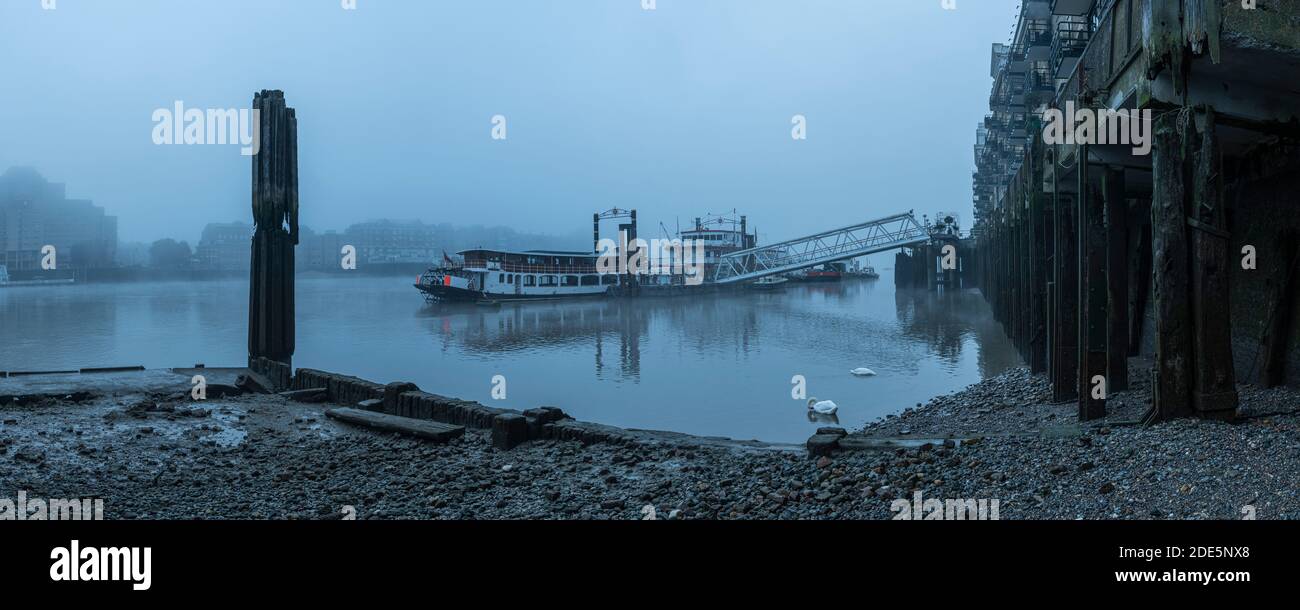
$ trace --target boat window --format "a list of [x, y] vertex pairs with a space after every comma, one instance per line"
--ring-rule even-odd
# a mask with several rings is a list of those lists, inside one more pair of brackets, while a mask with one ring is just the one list
[[523, 276], [524, 280], [524, 286], [536, 286], [536, 276], [530, 275]]
[[614, 285], [618, 283], [618, 276], [614, 274], [606, 274], [601, 276], [601, 285]]
[[564, 276], [562, 286], [579, 286], [579, 277], [570, 275], [571, 276]]
[[558, 284], [556, 276], [551, 276], [548, 275], [544, 276], [539, 276], [539, 286], [547, 287], [556, 286]]
[[584, 275], [581, 279], [581, 286], [592, 286], [599, 285], [600, 281], [600, 276], [596, 275]]
[[505, 283], [505, 274], [499, 274], [498, 284], [499, 283]]
[[506, 284], [514, 284], [515, 280], [515, 276], [512, 274], [507, 274], [506, 278], [507, 280]]

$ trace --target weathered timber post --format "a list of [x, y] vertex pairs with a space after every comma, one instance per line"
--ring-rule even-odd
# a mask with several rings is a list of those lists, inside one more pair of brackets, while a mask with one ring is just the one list
[[1215, 124], [1215, 114], [1212, 107], [1202, 107], [1195, 110], [1195, 126], [1199, 139], [1199, 147], [1194, 156], [1192, 211], [1187, 222], [1191, 228], [1191, 260], [1192, 322], [1195, 373], [1192, 389], [1192, 403], [1199, 417], [1233, 420], [1238, 404], [1232, 348], [1228, 262], [1229, 235], [1226, 229], [1220, 151]]
[[[1138, 264], [1132, 266], [1132, 276], [1130, 296], [1129, 355], [1136, 356], [1140, 354], [1146, 327], [1146, 314], [1152, 282], [1152, 232], [1148, 221], [1137, 224], [1136, 231], [1138, 237], [1136, 253], [1138, 257]], [[1150, 201], [1144, 201], [1145, 219], [1150, 217]]]
[[1186, 228], [1184, 174], [1184, 134], [1189, 115], [1187, 111], [1165, 114], [1156, 120], [1153, 153], [1153, 170], [1152, 235], [1156, 349], [1152, 407], [1143, 420], [1149, 424], [1191, 414], [1190, 395], [1192, 382], [1190, 298]]
[[1078, 316], [1079, 308], [1077, 272], [1077, 229], [1076, 222], [1077, 202], [1069, 194], [1057, 192], [1055, 207], [1056, 218], [1055, 253], [1054, 257], [1057, 323], [1054, 329], [1056, 336], [1056, 346], [1054, 358], [1053, 400], [1059, 403], [1077, 398], [1078, 358]]
[[1270, 312], [1261, 347], [1263, 351], [1262, 385], [1269, 388], [1280, 386], [1286, 382], [1288, 344], [1290, 340], [1294, 302], [1294, 265], [1298, 257], [1300, 234], [1291, 228], [1280, 232], [1276, 241], [1280, 244], [1279, 257], [1275, 257], [1273, 266], [1274, 290], [1272, 297], [1273, 308]]
[[254, 96], [253, 109], [259, 120], [260, 146], [252, 161], [252, 208], [255, 230], [252, 240], [252, 255], [250, 276], [249, 331], [248, 347], [250, 366], [259, 356], [290, 365], [295, 348], [294, 249], [298, 242], [298, 198], [296, 120], [294, 109], [286, 107], [283, 92], [264, 90]]
[[1079, 205], [1078, 282], [1081, 301], [1079, 312], [1079, 372], [1078, 417], [1081, 422], [1105, 417], [1106, 393], [1108, 386], [1106, 378], [1107, 362], [1105, 255], [1106, 236], [1103, 221], [1104, 206], [1099, 193], [1092, 187], [1088, 145], [1081, 145], [1078, 154]]
[[1029, 298], [1029, 363], [1032, 374], [1045, 373], [1047, 364], [1045, 329], [1046, 325], [1046, 308], [1045, 287], [1047, 283], [1046, 256], [1047, 243], [1043, 211], [1044, 203], [1041, 185], [1041, 166], [1036, 160], [1042, 156], [1033, 155], [1035, 165], [1030, 173], [1031, 177], [1028, 189], [1030, 244], [1029, 258], [1030, 267], [1027, 279], [1030, 285]]
[[1113, 392], [1127, 390], [1129, 386], [1127, 358], [1129, 353], [1129, 321], [1128, 208], [1126, 196], [1124, 170], [1117, 167], [1108, 167], [1103, 176], [1103, 190], [1105, 197], [1105, 227], [1107, 250], [1106, 256], [1107, 300], [1107, 390]]

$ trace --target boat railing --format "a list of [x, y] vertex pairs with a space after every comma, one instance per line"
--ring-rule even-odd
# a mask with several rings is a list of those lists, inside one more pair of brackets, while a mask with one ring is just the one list
[[464, 266], [468, 268], [477, 268], [510, 273], [525, 273], [561, 275], [566, 274], [598, 274], [598, 270], [592, 266], [565, 266], [543, 265], [531, 265], [477, 260], [479, 261], [466, 261]]

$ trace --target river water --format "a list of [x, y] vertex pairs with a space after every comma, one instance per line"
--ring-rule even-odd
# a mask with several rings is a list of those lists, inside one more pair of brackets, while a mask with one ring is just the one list
[[[474, 305], [426, 306], [408, 278], [300, 278], [297, 285], [298, 337], [294, 365], [359, 376], [376, 382], [413, 381], [426, 391], [515, 409], [554, 404], [578, 419], [620, 426], [769, 441], [802, 442], [819, 426], [834, 424], [852, 428], [1021, 364], [976, 291], [944, 295], [895, 293], [890, 270], [883, 270], [881, 279], [793, 285], [777, 293], [741, 292], [690, 298], [540, 302], [488, 308]], [[0, 288], [0, 370], [41, 370], [133, 365], [160, 368], [194, 365], [237, 366], [246, 362], [247, 281], [209, 281]], [[796, 375], [805, 380], [807, 396], [838, 403], [837, 422], [810, 419], [805, 401], [791, 398]], [[855, 367], [871, 367], [878, 376], [861, 378], [848, 374]], [[493, 399], [493, 388], [504, 389], [505, 399]]]

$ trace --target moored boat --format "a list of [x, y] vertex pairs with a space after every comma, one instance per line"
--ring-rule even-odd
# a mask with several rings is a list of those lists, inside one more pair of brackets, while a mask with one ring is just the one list
[[559, 251], [516, 251], [475, 249], [460, 252], [464, 262], [457, 262], [445, 256], [443, 265], [429, 269], [417, 279], [415, 286], [430, 302], [493, 302], [605, 296], [616, 292], [623, 278], [616, 274], [597, 272], [597, 254]]
[[747, 285], [750, 289], [764, 291], [769, 291], [778, 290], [784, 287], [789, 281], [787, 278], [779, 276], [768, 276], [752, 282]]

